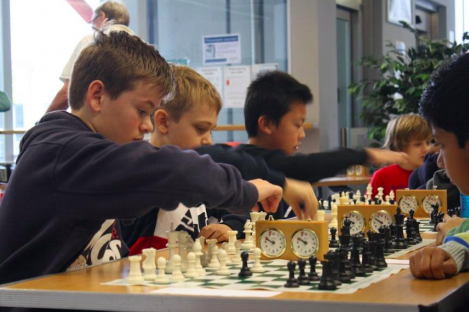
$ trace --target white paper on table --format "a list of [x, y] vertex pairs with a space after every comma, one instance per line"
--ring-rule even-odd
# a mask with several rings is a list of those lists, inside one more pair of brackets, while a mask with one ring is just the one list
[[386, 259], [386, 263], [390, 264], [405, 265], [409, 266], [409, 260], [407, 259], [403, 260], [395, 259]]
[[266, 291], [258, 291], [240, 290], [218, 289], [196, 288], [172, 288], [161, 288], [150, 293], [155, 294], [160, 294], [181, 295], [204, 296], [211, 296], [234, 297], [258, 297], [263, 298], [272, 297], [280, 294], [282, 292]]

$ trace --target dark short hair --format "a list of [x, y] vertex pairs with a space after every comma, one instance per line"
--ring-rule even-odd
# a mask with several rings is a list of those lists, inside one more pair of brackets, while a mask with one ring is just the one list
[[174, 89], [174, 76], [169, 65], [154, 47], [146, 43], [136, 36], [123, 31], [111, 31], [108, 35], [101, 31], [96, 31], [93, 43], [83, 49], [74, 65], [69, 88], [69, 102], [72, 109], [81, 109], [89, 86], [95, 80], [101, 80], [106, 88], [107, 93], [115, 100], [122, 92], [135, 89], [138, 82], [142, 82], [153, 84], [158, 88], [162, 97], [170, 98]]
[[93, 19], [100, 15], [102, 13], [104, 13], [107, 19], [110, 21], [114, 20], [116, 24], [121, 24], [129, 27], [130, 19], [129, 12], [125, 5], [119, 2], [115, 1], [106, 1], [95, 9]]
[[296, 103], [304, 103], [305, 105], [312, 102], [313, 97], [308, 86], [302, 84], [290, 75], [286, 73], [278, 71], [271, 71], [260, 74], [251, 84], [248, 89], [244, 109], [245, 125], [249, 137], [256, 137], [258, 129], [258, 119], [262, 116], [266, 116], [266, 118], [278, 125], [282, 117], [288, 113], [291, 104]]
[[426, 118], [430, 125], [455, 134], [460, 148], [464, 148], [465, 144], [468, 139], [469, 127], [468, 119], [469, 115], [469, 54], [464, 54], [454, 58], [439, 67], [432, 75], [429, 83], [420, 100], [420, 111], [424, 118]]

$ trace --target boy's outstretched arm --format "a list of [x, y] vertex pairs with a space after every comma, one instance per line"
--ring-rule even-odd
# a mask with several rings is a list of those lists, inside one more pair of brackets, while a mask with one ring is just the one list
[[[318, 202], [312, 187], [309, 182], [305, 182], [287, 178], [284, 188], [284, 199], [292, 208], [295, 214], [299, 220], [307, 219], [315, 220], [318, 207]], [[299, 207], [303, 204], [303, 210]]]
[[272, 184], [264, 180], [259, 179], [258, 179], [248, 181], [253, 184], [257, 189], [259, 196], [258, 200], [262, 205], [265, 211], [269, 213], [275, 213], [282, 198], [283, 193], [281, 187]]

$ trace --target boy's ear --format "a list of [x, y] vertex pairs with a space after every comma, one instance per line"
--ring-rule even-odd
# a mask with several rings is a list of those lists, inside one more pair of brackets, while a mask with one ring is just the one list
[[169, 113], [166, 111], [162, 109], [158, 109], [154, 114], [154, 118], [155, 130], [163, 134], [167, 134], [169, 130], [168, 127]]
[[104, 84], [100, 81], [99, 80], [95, 80], [89, 85], [88, 90], [87, 96], [88, 104], [92, 111], [97, 113], [101, 111], [102, 107], [103, 102], [102, 104], [103, 97], [105, 93], [105, 88]]
[[259, 131], [267, 135], [271, 135], [272, 133], [272, 122], [264, 115], [263, 115], [259, 117], [258, 121], [258, 125]]

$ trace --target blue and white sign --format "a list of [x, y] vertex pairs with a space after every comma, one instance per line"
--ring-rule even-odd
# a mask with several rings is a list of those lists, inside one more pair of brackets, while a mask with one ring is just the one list
[[237, 64], [241, 63], [241, 51], [240, 34], [228, 34], [224, 35], [203, 36], [203, 64], [206, 65]]

